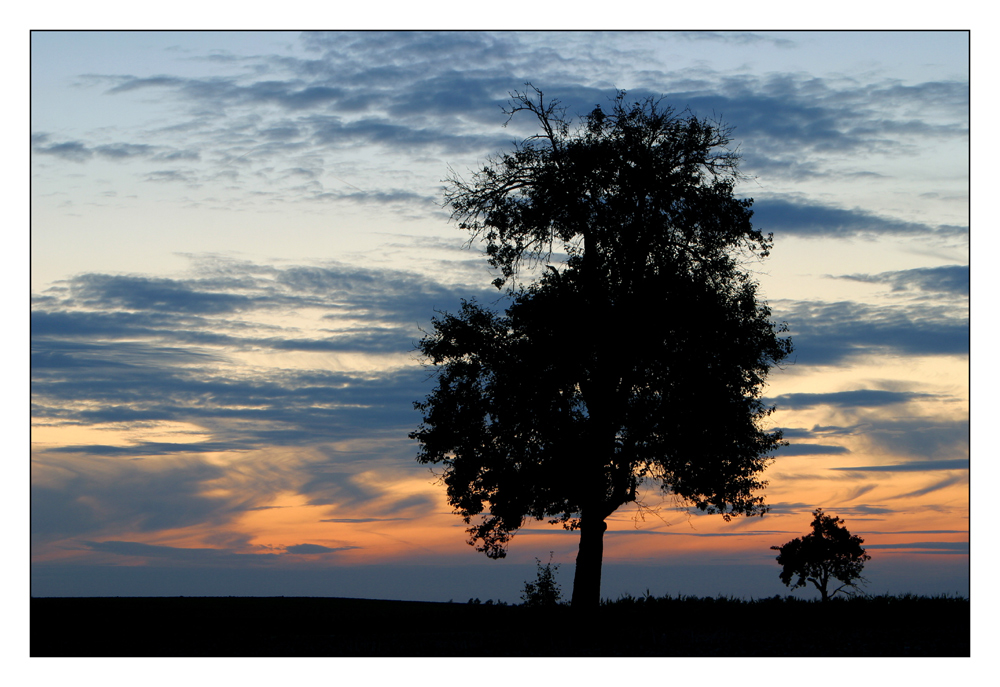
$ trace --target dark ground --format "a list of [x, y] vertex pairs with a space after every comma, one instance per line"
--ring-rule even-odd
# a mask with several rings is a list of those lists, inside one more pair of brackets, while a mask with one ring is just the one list
[[31, 603], [31, 656], [48, 656], [210, 656], [792, 656], [970, 656], [970, 604], [968, 598], [903, 596], [819, 602], [777, 598], [752, 601], [704, 598], [625, 599], [603, 605], [591, 614], [580, 614], [565, 606], [545, 609], [519, 606], [293, 597], [32, 598]]

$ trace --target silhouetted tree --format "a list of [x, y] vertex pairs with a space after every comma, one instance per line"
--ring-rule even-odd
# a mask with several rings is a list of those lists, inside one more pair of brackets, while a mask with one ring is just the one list
[[555, 572], [559, 569], [559, 564], [552, 564], [552, 554], [550, 551], [550, 558], [548, 563], [542, 565], [540, 560], [536, 557], [536, 578], [534, 582], [526, 582], [521, 597], [525, 606], [554, 606], [559, 604], [561, 599], [561, 588], [555, 579]]
[[[816, 509], [813, 513], [812, 532], [801, 538], [796, 538], [781, 546], [772, 546], [770, 549], [780, 551], [776, 561], [783, 567], [779, 577], [785, 585], [794, 588], [805, 586], [806, 581], [811, 582], [820, 592], [822, 601], [827, 601], [845, 588], [856, 588], [864, 579], [861, 575], [865, 562], [871, 559], [861, 544], [865, 541], [860, 537], [852, 534], [844, 527], [842, 519], [824, 514], [822, 509]], [[843, 584], [832, 592], [828, 592], [828, 586], [832, 579]]]
[[460, 314], [440, 316], [419, 347], [437, 370], [437, 387], [418, 407], [424, 422], [411, 436], [421, 442], [419, 462], [442, 464], [450, 503], [470, 526], [470, 543], [493, 558], [504, 557], [509, 540], [527, 518], [544, 519], [581, 532], [572, 599], [573, 606], [598, 605], [606, 518], [623, 504], [636, 501], [638, 485], [646, 479], [701, 510], [731, 516], [765, 513], [759, 476], [782, 435], [761, 430], [760, 421], [771, 412], [758, 399], [770, 367], [787, 356], [792, 347], [756, 296], [757, 284], [740, 267], [739, 256], [766, 257], [772, 241], [751, 226], [751, 201], [734, 198], [738, 156], [727, 149], [729, 129], [647, 100], [627, 105], [620, 91], [607, 115], [598, 105], [574, 133], [555, 102], [547, 104], [536, 89], [537, 100], [516, 92], [508, 115], [527, 110], [536, 116], [542, 131], [492, 160], [468, 183], [452, 177], [446, 197], [460, 226], [484, 241], [490, 264], [499, 270], [498, 289], [517, 275], [523, 262], [548, 261], [556, 245], [569, 256], [561, 270], [552, 264], [534, 284], [510, 287], [512, 304], [501, 316], [473, 302], [464, 302]]

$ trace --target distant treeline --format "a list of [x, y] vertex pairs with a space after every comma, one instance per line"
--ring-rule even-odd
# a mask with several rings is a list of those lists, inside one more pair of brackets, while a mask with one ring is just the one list
[[734, 598], [640, 597], [624, 596], [583, 614], [567, 606], [533, 607], [486, 602], [442, 603], [330, 598], [280, 597], [32, 598], [31, 603], [31, 656], [207, 656], [737, 656], [970, 656], [970, 601], [962, 597], [870, 596], [819, 603], [785, 596], [746, 601]]

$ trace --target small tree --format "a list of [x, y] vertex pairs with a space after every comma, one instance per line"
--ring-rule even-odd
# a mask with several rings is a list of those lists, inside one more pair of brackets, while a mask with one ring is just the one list
[[[772, 546], [771, 549], [779, 551], [776, 561], [783, 567], [780, 577], [784, 584], [794, 589], [805, 585], [808, 580], [820, 591], [822, 601], [827, 601], [845, 588], [858, 588], [858, 582], [865, 582], [861, 574], [865, 562], [871, 559], [861, 545], [864, 541], [861, 537], [851, 534], [843, 525], [843, 520], [835, 516], [825, 515], [819, 507], [813, 512], [812, 532], [801, 538], [796, 538], [781, 546]], [[828, 586], [832, 578], [843, 584], [832, 592], [828, 592]], [[799, 576], [793, 585], [792, 581], [795, 576]]]
[[525, 606], [555, 606], [561, 602], [561, 588], [555, 579], [555, 571], [559, 569], [559, 564], [552, 564], [552, 553], [550, 552], [550, 561], [543, 566], [540, 560], [536, 557], [537, 575], [535, 582], [526, 582], [521, 597]]

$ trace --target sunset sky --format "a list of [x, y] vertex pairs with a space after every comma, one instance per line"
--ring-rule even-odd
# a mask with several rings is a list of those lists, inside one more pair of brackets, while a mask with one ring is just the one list
[[421, 420], [412, 405], [434, 386], [414, 347], [438, 311], [456, 311], [462, 297], [502, 305], [484, 258], [441, 205], [442, 181], [451, 169], [463, 174], [533, 131], [529, 119], [507, 121], [500, 107], [529, 81], [579, 115], [609, 101], [619, 87], [631, 98], [664, 95], [667, 105], [727, 121], [743, 156], [741, 196], [754, 198], [754, 226], [775, 236], [772, 256], [753, 269], [777, 321], [787, 321], [796, 349], [788, 364], [772, 373], [766, 396], [778, 409], [768, 420], [790, 441], [766, 472], [768, 516], [731, 521], [690, 512], [647, 488], [642, 513], [629, 506], [612, 515], [605, 541], [604, 597], [628, 593], [766, 596], [785, 593], [771, 547], [805, 534], [816, 506], [843, 518], [873, 556], [865, 570], [872, 593], [969, 594], [969, 35], [963, 32], [355, 33], [33, 33], [31, 42], [31, 543], [33, 595], [314, 595], [447, 601], [481, 597], [516, 602], [537, 558], [561, 563], [559, 578], [568, 596], [579, 534], [532, 521], [512, 540], [507, 559], [493, 562], [466, 544], [465, 527], [407, 436]]

